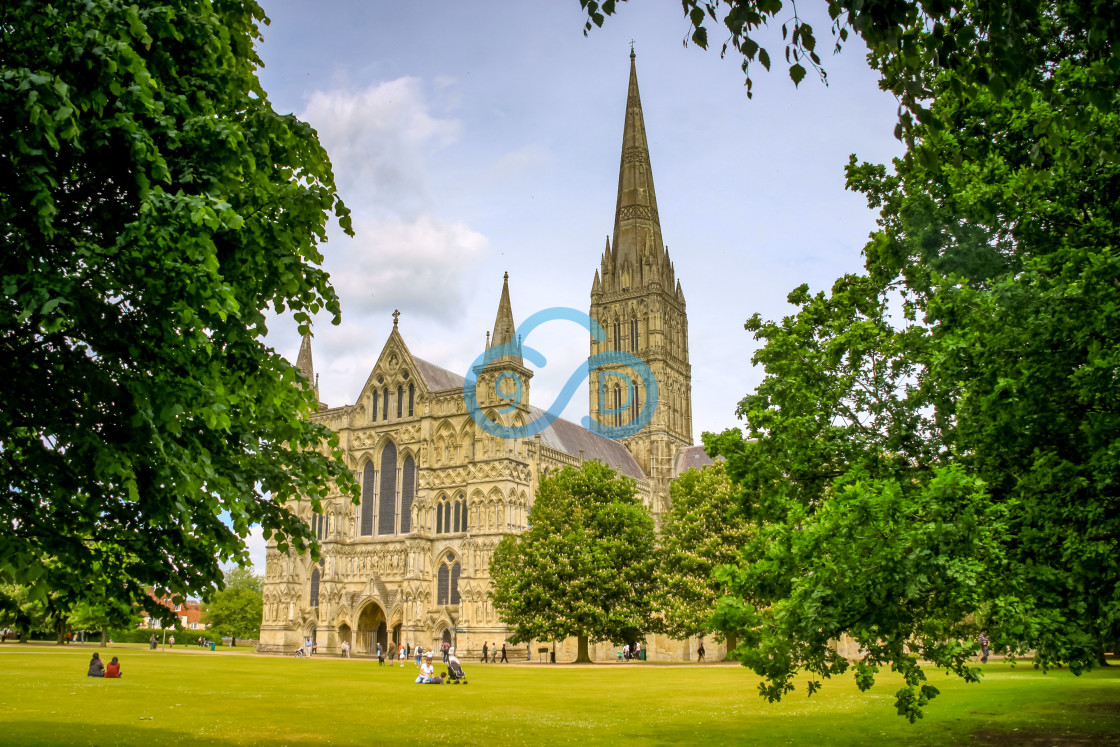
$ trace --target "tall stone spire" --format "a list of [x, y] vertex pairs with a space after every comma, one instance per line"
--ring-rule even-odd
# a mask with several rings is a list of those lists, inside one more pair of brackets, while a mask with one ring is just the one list
[[641, 430], [622, 439], [650, 481], [655, 520], [669, 508], [669, 488], [678, 449], [692, 444], [691, 379], [685, 299], [662, 236], [650, 163], [650, 157], [636, 74], [635, 56], [632, 49], [614, 225], [613, 242], [608, 240], [592, 284], [590, 314], [606, 333], [602, 340], [591, 339], [591, 356], [612, 350], [636, 355], [647, 364], [657, 383], [656, 400], [631, 367], [623, 363], [601, 365], [589, 374], [589, 417], [601, 426], [617, 428], [638, 422]]
[[664, 250], [645, 127], [636, 74], [635, 54], [631, 49], [629, 82], [626, 105], [613, 238], [614, 258], [617, 272], [629, 274], [619, 280], [629, 280], [630, 287], [642, 284], [642, 265], [660, 259]]
[[[508, 280], [508, 272], [505, 272], [503, 280], [503, 287], [493, 331], [489, 341], [489, 349], [512, 343], [517, 351], [517, 355], [511, 356], [507, 355], [495, 356], [514, 360], [519, 364], [523, 363], [520, 353], [520, 341], [516, 339], [516, 326], [513, 317], [509, 293]], [[491, 360], [491, 356], [487, 356], [487, 360]]]

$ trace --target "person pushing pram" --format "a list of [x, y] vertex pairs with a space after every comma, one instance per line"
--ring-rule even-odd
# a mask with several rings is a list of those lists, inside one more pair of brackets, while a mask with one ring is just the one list
[[455, 655], [453, 647], [449, 652], [448, 659], [448, 678], [451, 684], [468, 684], [459, 659]]

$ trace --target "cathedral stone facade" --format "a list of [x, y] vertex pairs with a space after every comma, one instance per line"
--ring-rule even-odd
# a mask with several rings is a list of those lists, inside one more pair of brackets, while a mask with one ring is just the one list
[[[590, 355], [616, 350], [639, 357], [651, 369], [658, 386], [657, 406], [641, 431], [614, 441], [560, 418], [531, 438], [503, 438], [489, 434], [472, 419], [464, 398], [464, 376], [411, 355], [394, 313], [393, 327], [355, 404], [331, 408], [323, 404], [313, 419], [337, 432], [346, 459], [362, 487], [359, 506], [336, 494], [323, 501], [323, 515], [312, 514], [308, 500], [291, 507], [310, 524], [321, 544], [321, 559], [314, 564], [308, 554], [280, 553], [271, 542], [267, 552], [260, 651], [292, 652], [309, 636], [316, 640], [319, 653], [336, 654], [347, 640], [354, 655], [369, 655], [398, 641], [433, 649], [448, 640], [464, 659], [480, 654], [483, 643], [503, 645], [509, 632], [489, 601], [489, 561], [502, 537], [525, 530], [538, 482], [548, 471], [597, 459], [636, 480], [638, 492], [658, 521], [669, 505], [669, 483], [683, 470], [710, 462], [700, 446], [692, 446], [691, 379], [685, 298], [662, 238], [634, 61], [632, 52], [613, 238], [609, 238], [591, 288], [590, 316], [603, 327], [605, 339], [591, 342]], [[493, 422], [517, 428], [545, 415], [529, 402], [531, 371], [523, 363], [505, 276], [492, 333], [474, 371], [479, 409]], [[617, 427], [636, 417], [646, 403], [646, 391], [634, 371], [619, 363], [590, 372], [590, 416], [595, 423]], [[689, 659], [696, 643], [649, 636], [643, 643], [651, 659]], [[564, 642], [536, 642], [507, 649], [513, 659], [538, 658], [540, 647], [550, 646], [560, 658], [574, 655], [575, 640]], [[315, 385], [310, 338], [305, 336], [296, 366]], [[595, 659], [613, 658], [613, 648], [606, 642], [591, 647]], [[714, 642], [708, 642], [709, 657], [720, 655]]]

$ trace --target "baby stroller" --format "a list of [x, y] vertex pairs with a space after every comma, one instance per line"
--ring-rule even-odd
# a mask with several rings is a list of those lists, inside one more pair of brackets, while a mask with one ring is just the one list
[[458, 658], [451, 656], [448, 662], [448, 679], [451, 684], [468, 684], [467, 680]]

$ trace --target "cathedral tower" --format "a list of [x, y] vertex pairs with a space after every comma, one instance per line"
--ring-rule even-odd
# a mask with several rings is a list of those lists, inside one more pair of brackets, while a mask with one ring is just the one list
[[[595, 274], [591, 294], [591, 317], [601, 324], [607, 336], [602, 342], [591, 341], [591, 355], [614, 349], [636, 355], [651, 368], [658, 386], [658, 402], [651, 421], [634, 435], [623, 440], [650, 479], [655, 517], [667, 508], [668, 486], [677, 449], [692, 444], [691, 381], [684, 295], [662, 237], [636, 73], [635, 56], [632, 50], [613, 234], [607, 241], [600, 267]], [[620, 386], [622, 376], [635, 380], [632, 370], [622, 366], [604, 376], [604, 368], [592, 372], [589, 383], [591, 419], [605, 426], [629, 424], [646, 404], [646, 394], [639, 379], [628, 408], [626, 387]]]

